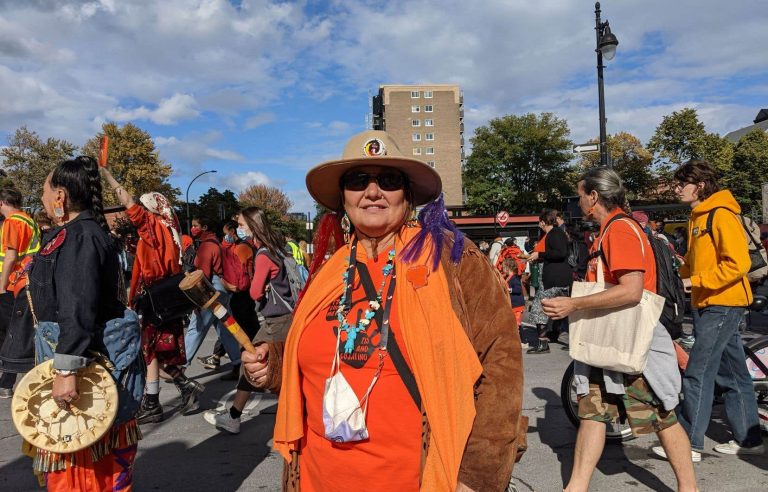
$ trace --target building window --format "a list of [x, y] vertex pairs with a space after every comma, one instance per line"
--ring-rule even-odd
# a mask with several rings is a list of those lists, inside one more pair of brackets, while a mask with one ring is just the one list
[[425, 98], [429, 99], [433, 98], [433, 92], [431, 91], [424, 91], [423, 96]]
[[420, 127], [421, 124], [420, 120], [416, 119], [413, 119], [412, 122], [412, 127]]
[[434, 139], [434, 134], [432, 133], [426, 133], [425, 136], [425, 140], [429, 141], [433, 141]]
[[421, 141], [421, 134], [419, 133], [413, 133], [412, 136], [412, 141], [418, 142], [416, 141]]
[[424, 110], [429, 113], [433, 112], [433, 106], [431, 105], [425, 105]]
[[426, 150], [426, 154], [429, 155], [434, 155], [434, 148], [432, 147], [427, 147]]
[[431, 119], [427, 119], [424, 121], [424, 125], [428, 127], [430, 127], [434, 126], [433, 120]]
[[435, 168], [435, 161], [427, 161], [427, 163], [430, 167]]
[[411, 112], [414, 113], [419, 113], [420, 111], [420, 106], [418, 105], [412, 105], [411, 108]]
[[422, 149], [420, 148], [413, 148], [413, 155], [421, 155], [422, 153]]
[[411, 91], [411, 98], [419, 98], [419, 91]]

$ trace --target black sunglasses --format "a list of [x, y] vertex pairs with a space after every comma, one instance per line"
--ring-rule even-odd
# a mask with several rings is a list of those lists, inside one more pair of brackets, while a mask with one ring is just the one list
[[374, 174], [358, 171], [353, 171], [343, 175], [341, 179], [341, 187], [351, 191], [362, 191], [366, 189], [371, 180], [375, 180], [382, 191], [396, 191], [404, 188], [407, 181], [406, 177], [400, 171], [386, 171], [378, 174]]

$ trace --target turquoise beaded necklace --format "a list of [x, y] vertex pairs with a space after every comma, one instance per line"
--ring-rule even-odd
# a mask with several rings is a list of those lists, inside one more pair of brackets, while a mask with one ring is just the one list
[[342, 276], [344, 283], [344, 289], [339, 302], [339, 306], [336, 313], [339, 324], [339, 330], [346, 332], [347, 338], [344, 347], [344, 352], [348, 354], [353, 353], [358, 334], [365, 331], [376, 314], [381, 309], [383, 302], [382, 296], [387, 280], [394, 272], [394, 260], [396, 253], [394, 248], [389, 251], [386, 264], [382, 269], [383, 278], [375, 299], [369, 299], [367, 308], [362, 318], [352, 325], [347, 322], [346, 318], [351, 308], [350, 300], [352, 293], [354, 271], [356, 267], [356, 249], [357, 243], [355, 239], [350, 250], [350, 255], [347, 259], [347, 265]]

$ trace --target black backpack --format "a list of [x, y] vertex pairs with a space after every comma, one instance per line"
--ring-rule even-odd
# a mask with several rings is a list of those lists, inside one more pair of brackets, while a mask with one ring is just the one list
[[194, 271], [196, 269], [194, 263], [195, 258], [196, 254], [196, 249], [193, 243], [185, 249], [182, 253], [182, 267], [183, 271], [188, 272]]
[[[686, 306], [685, 293], [682, 280], [675, 265], [676, 261], [674, 253], [665, 241], [651, 234], [645, 233], [652, 247], [656, 268], [656, 293], [666, 300], [659, 320], [665, 327], [673, 340], [679, 338], [682, 333], [682, 325]], [[624, 214], [619, 214], [611, 219], [606, 225], [604, 231], [613, 220], [626, 218], [632, 220], [642, 230], [641, 226], [629, 216]], [[599, 250], [603, 260], [607, 264], [606, 259], [601, 250]]]
[[673, 340], [681, 336], [686, 303], [683, 283], [676, 267], [676, 258], [668, 243], [652, 234], [647, 234], [655, 259], [657, 280], [656, 285], [657, 294], [666, 300], [661, 314], [660, 321], [666, 328]]
[[571, 268], [573, 272], [577, 272], [581, 263], [579, 247], [576, 241], [572, 240], [569, 243], [569, 253], [567, 259], [567, 263]]

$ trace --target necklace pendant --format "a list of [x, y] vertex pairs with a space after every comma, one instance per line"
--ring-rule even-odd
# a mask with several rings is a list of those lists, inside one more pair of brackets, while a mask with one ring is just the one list
[[344, 352], [347, 354], [351, 354], [354, 350], [355, 342], [357, 335], [355, 329], [347, 331], [347, 339], [344, 346]]

